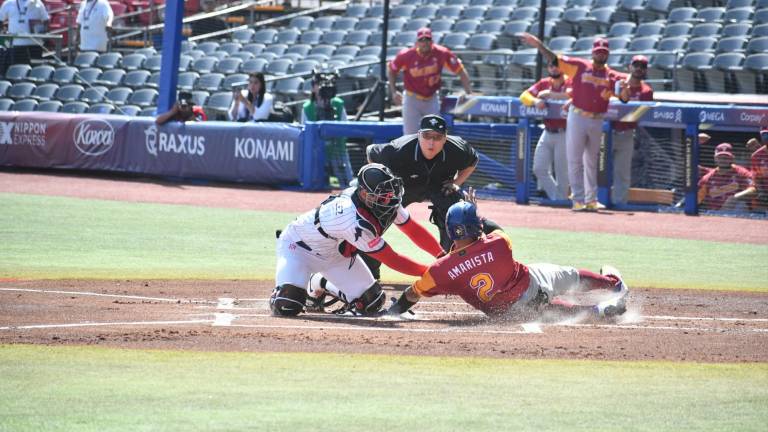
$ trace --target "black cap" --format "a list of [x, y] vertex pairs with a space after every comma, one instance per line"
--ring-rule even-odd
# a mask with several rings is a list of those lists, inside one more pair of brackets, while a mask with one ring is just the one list
[[193, 97], [191, 93], [189, 92], [179, 92], [178, 96], [178, 100], [180, 104], [187, 104], [192, 105], [193, 103]]
[[430, 130], [438, 132], [442, 134], [447, 135], [447, 124], [445, 120], [441, 117], [437, 115], [426, 115], [421, 119], [419, 132], [422, 132]]

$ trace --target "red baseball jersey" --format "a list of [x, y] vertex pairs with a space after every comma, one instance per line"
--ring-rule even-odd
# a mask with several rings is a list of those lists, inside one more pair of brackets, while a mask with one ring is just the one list
[[424, 97], [431, 97], [440, 89], [442, 68], [445, 67], [455, 74], [460, 73], [463, 69], [463, 63], [447, 48], [437, 44], [432, 44], [431, 52], [422, 56], [414, 47], [402, 50], [390, 63], [390, 68], [394, 73], [404, 70], [404, 85], [405, 89]]
[[462, 249], [454, 251], [432, 264], [422, 277], [411, 286], [418, 295], [429, 297], [441, 294], [458, 295], [467, 303], [489, 315], [502, 314], [525, 293], [529, 286], [530, 278], [527, 266], [515, 261], [512, 254], [511, 240], [504, 232], [497, 230]]
[[768, 146], [763, 146], [754, 152], [751, 157], [751, 168], [754, 178], [755, 183], [759, 191], [764, 192], [762, 193], [768, 192]]
[[[653, 89], [642, 80], [639, 86], [629, 86], [630, 96], [629, 100], [634, 101], [653, 101]], [[638, 123], [636, 122], [621, 122], [615, 121], [611, 123], [614, 130], [622, 131], [636, 128]]]
[[728, 198], [754, 185], [753, 176], [751, 171], [739, 165], [733, 164], [731, 170], [723, 170], [719, 168], [714, 169], [699, 180], [699, 196], [703, 198], [702, 205], [708, 209], [717, 210], [721, 208]]
[[[555, 86], [551, 77], [546, 77], [537, 82], [526, 90], [533, 96], [537, 97], [541, 91], [548, 90], [555, 92], [564, 93], [572, 88], [571, 80], [569, 78], [559, 85]], [[566, 119], [545, 119], [544, 122], [545, 127], [551, 129], [556, 129], [565, 128], [567, 123]]]
[[572, 103], [576, 108], [593, 113], [606, 113], [610, 97], [615, 95], [613, 91], [616, 82], [619, 78], [616, 72], [607, 67], [598, 70], [594, 70], [592, 62], [580, 58], [567, 56], [558, 56], [558, 63], [562, 72], [572, 79]]

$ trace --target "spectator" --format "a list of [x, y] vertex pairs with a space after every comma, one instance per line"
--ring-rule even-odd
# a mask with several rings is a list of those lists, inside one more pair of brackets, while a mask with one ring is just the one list
[[[395, 105], [402, 105], [403, 130], [404, 136], [418, 132], [420, 119], [426, 115], [439, 113], [439, 92], [441, 85], [441, 74], [443, 67], [447, 67], [450, 71], [459, 76], [466, 95], [471, 94], [471, 85], [469, 77], [460, 60], [446, 47], [433, 43], [431, 30], [425, 27], [417, 30], [417, 40], [414, 47], [402, 50], [390, 63], [388, 70], [389, 80], [389, 89], [392, 100]], [[395, 86], [398, 73], [404, 70], [404, 82], [405, 96], [396, 90]]]
[[235, 88], [233, 92], [233, 100], [228, 113], [229, 120], [241, 122], [252, 121], [261, 121], [268, 120], [273, 104], [273, 96], [266, 92], [266, 88], [265, 79], [263, 73], [250, 73], [247, 89]]
[[80, 42], [79, 46], [81, 51], [91, 51], [106, 52], [108, 49], [108, 43], [112, 30], [112, 24], [114, 16], [111, 6], [107, 0], [86, 0], [80, 4], [80, 8], [77, 17], [76, 21], [80, 28]]
[[757, 196], [753, 203], [753, 210], [762, 211], [768, 211], [768, 127], [760, 131], [760, 142], [763, 144], [753, 152], [751, 156], [751, 168], [757, 189]]
[[[569, 180], [572, 191], [573, 211], [597, 211], [604, 207], [597, 199], [597, 179], [598, 161], [602, 134], [603, 118], [607, 110], [610, 97], [615, 96], [614, 90], [618, 81], [621, 89], [628, 85], [618, 74], [606, 65], [609, 53], [609, 45], [607, 39], [597, 38], [593, 44], [591, 61], [569, 56], [557, 55], [535, 36], [529, 33], [522, 33], [521, 38], [525, 43], [538, 49], [547, 62], [557, 61], [560, 68], [572, 81], [572, 106], [569, 110], [566, 140]], [[627, 101], [624, 95], [618, 95], [623, 102]]]
[[[613, 184], [611, 198], [611, 203], [623, 205], [627, 203], [629, 190], [631, 183], [632, 162], [637, 122], [624, 122], [614, 121], [613, 125]], [[643, 81], [647, 75], [648, 63], [648, 58], [642, 55], [637, 55], [632, 58], [627, 79], [628, 86], [623, 87], [624, 99], [638, 101], [653, 101], [653, 89]]]
[[207, 117], [201, 106], [194, 105], [193, 101], [192, 94], [188, 92], [180, 92], [178, 96], [178, 100], [170, 110], [156, 117], [156, 124], [161, 125], [171, 121], [183, 122], [192, 121], [206, 121]]
[[[308, 121], [320, 121], [324, 120], [339, 121], [347, 121], [347, 115], [343, 100], [336, 95], [337, 91], [336, 82], [339, 76], [335, 69], [324, 66], [313, 71], [312, 92], [310, 98], [302, 107], [302, 125]], [[326, 156], [332, 172], [337, 179], [340, 188], [346, 188], [354, 178], [349, 157], [346, 146], [346, 140], [342, 138], [326, 140]]]
[[747, 202], [756, 194], [752, 172], [741, 166], [733, 163], [734, 159], [732, 144], [722, 143], [716, 147], [714, 156], [717, 167], [699, 180], [698, 200], [704, 209], [715, 210], [747, 211]]
[[[46, 33], [49, 19], [47, 9], [41, 0], [6, 0], [0, 7], [0, 22], [7, 22], [7, 31], [2, 32], [12, 35], [23, 34], [41, 34]], [[13, 38], [12, 47], [6, 55], [6, 60], [3, 64], [2, 70], [3, 74], [8, 64], [29, 64], [31, 59], [42, 59], [43, 46], [42, 41], [29, 38]]]
[[[539, 189], [543, 189], [549, 199], [554, 200], [563, 200], [567, 199], [569, 189], [565, 134], [567, 120], [563, 119], [544, 119], [544, 129], [535, 148], [533, 163], [533, 171], [538, 181]], [[571, 84], [570, 79], [566, 80], [555, 61], [548, 64], [548, 77], [542, 79], [521, 94], [520, 98], [522, 103], [528, 106], [535, 106], [540, 109], [546, 109], [548, 99], [566, 99], [570, 98]], [[554, 162], [554, 176], [551, 170]]]

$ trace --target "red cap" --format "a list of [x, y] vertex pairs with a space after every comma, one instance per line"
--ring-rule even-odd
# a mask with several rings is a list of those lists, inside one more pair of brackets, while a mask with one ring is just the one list
[[609, 43], [607, 39], [603, 38], [599, 38], [595, 40], [593, 44], [592, 53], [603, 51], [607, 53], [609, 53]]
[[424, 38], [432, 40], [432, 34], [431, 29], [426, 27], [421, 27], [417, 32], [417, 40], [424, 39]]
[[733, 149], [731, 144], [729, 143], [722, 143], [715, 147], [715, 157], [722, 156], [727, 156], [731, 158], [735, 158], [732, 152]]
[[636, 62], [642, 63], [646, 65], [648, 65], [649, 61], [647, 57], [643, 55], [634, 55], [631, 60], [631, 64], [638, 63]]

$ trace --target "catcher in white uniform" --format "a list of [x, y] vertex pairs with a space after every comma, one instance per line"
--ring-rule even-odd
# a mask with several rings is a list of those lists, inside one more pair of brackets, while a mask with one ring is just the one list
[[367, 253], [393, 269], [408, 275], [421, 276], [428, 267], [396, 252], [381, 237], [392, 222], [422, 249], [436, 257], [444, 253], [438, 242], [424, 227], [413, 220], [401, 203], [404, 192], [401, 179], [393, 174], [386, 166], [374, 163], [363, 166], [357, 175], [358, 185], [331, 196], [314, 209], [302, 214], [282, 231], [277, 240], [276, 286], [270, 299], [270, 306], [274, 315], [295, 316], [304, 311], [308, 300], [308, 285], [313, 274], [320, 273], [323, 277], [321, 285], [325, 291], [344, 302], [354, 312], [365, 315], [376, 315], [386, 301], [380, 285], [358, 254], [358, 250]]

